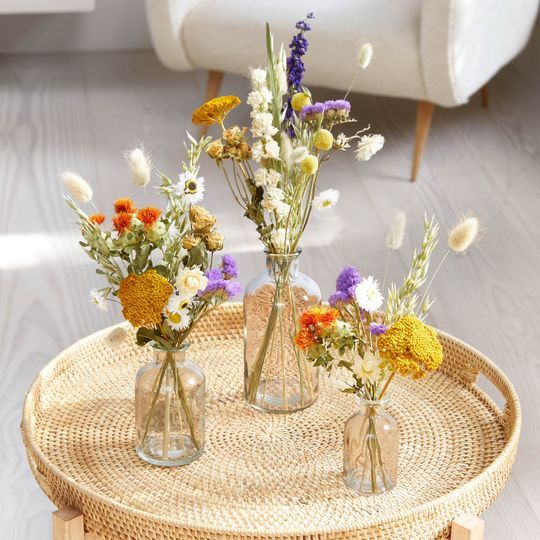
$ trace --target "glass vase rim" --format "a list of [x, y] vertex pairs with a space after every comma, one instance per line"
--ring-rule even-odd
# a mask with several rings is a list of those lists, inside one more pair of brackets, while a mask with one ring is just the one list
[[371, 400], [363, 397], [356, 394], [355, 398], [358, 404], [362, 406], [380, 407], [384, 407], [390, 403], [391, 399], [391, 395], [385, 394], [382, 398], [375, 400]]
[[297, 248], [294, 252], [290, 253], [276, 253], [270, 252], [268, 248], [265, 248], [264, 251], [267, 257], [273, 259], [294, 259], [298, 258], [301, 254], [302, 252], [302, 248]]
[[154, 341], [150, 342], [150, 346], [155, 350], [161, 352], [170, 352], [174, 353], [179, 352], [184, 352], [190, 347], [191, 343], [189, 339], [186, 339], [176, 347], [167, 347]]

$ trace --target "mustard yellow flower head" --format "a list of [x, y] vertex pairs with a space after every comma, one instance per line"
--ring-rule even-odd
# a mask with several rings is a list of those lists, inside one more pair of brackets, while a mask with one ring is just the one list
[[317, 157], [313, 155], [307, 155], [300, 163], [300, 167], [301, 171], [308, 175], [314, 175], [317, 170], [319, 165]]
[[300, 111], [303, 107], [311, 104], [311, 100], [309, 96], [302, 92], [300, 92], [293, 95], [291, 99], [291, 105], [295, 111]]
[[320, 129], [316, 134], [314, 140], [314, 145], [317, 149], [322, 150], [328, 150], [333, 147], [334, 139], [332, 133], [326, 129]]
[[162, 276], [152, 269], [147, 271], [140, 275], [133, 274], [129, 274], [120, 282], [118, 294], [121, 303], [123, 307], [123, 316], [135, 327], [147, 327], [159, 324], [162, 319], [162, 311], [173, 291], [173, 286]]
[[206, 102], [193, 112], [192, 117], [193, 124], [210, 126], [216, 123], [222, 123], [229, 112], [240, 104], [240, 99], [236, 96], [221, 96]]
[[403, 376], [410, 376], [414, 379], [422, 378], [427, 372], [438, 370], [443, 360], [443, 350], [434, 329], [426, 325], [414, 316], [410, 315], [402, 318], [385, 333], [378, 338], [378, 346], [381, 357], [387, 362], [391, 370], [396, 371]]

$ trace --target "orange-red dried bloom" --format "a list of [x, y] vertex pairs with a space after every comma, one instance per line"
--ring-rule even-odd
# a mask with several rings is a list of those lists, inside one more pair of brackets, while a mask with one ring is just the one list
[[136, 212], [136, 209], [131, 198], [118, 198], [114, 203], [114, 209], [116, 213], [127, 213], [131, 214]]
[[300, 318], [300, 323], [303, 328], [310, 328], [316, 331], [320, 325], [321, 326], [327, 328], [333, 325], [339, 317], [339, 311], [333, 308], [322, 306], [316, 306], [303, 313]]
[[88, 219], [92, 223], [99, 226], [100, 225], [104, 223], [105, 219], [105, 215], [100, 213], [95, 213], [97, 214], [90, 215]]
[[145, 226], [149, 227], [156, 223], [161, 213], [160, 209], [153, 207], [145, 207], [138, 211], [137, 217]]
[[130, 213], [123, 212], [116, 215], [112, 218], [113, 227], [120, 235], [130, 229], [132, 221], [133, 215]]
[[303, 351], [307, 351], [315, 342], [314, 338], [311, 332], [306, 328], [300, 330], [300, 332], [296, 335], [295, 340], [296, 345]]

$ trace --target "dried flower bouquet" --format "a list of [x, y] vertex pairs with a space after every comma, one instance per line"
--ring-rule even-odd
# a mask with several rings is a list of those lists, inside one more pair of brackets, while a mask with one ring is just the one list
[[[450, 233], [448, 239], [449, 249], [442, 259], [433, 276], [421, 292], [428, 278], [430, 259], [438, 242], [438, 226], [433, 219], [424, 221], [424, 237], [421, 247], [414, 253], [408, 275], [399, 288], [393, 284], [389, 288], [385, 309], [381, 312], [384, 300], [377, 281], [373, 276], [361, 277], [356, 268], [347, 265], [336, 279], [336, 291], [329, 299], [329, 306], [316, 307], [303, 313], [300, 318], [300, 329], [296, 336], [296, 344], [314, 364], [332, 372], [338, 380], [344, 392], [354, 394], [359, 400], [363, 408], [362, 412], [350, 418], [345, 428], [344, 447], [344, 481], [354, 491], [370, 494], [383, 492], [392, 488], [396, 483], [399, 434], [396, 422], [384, 412], [386, 392], [396, 374], [418, 380], [439, 367], [443, 360], [443, 352], [435, 330], [423, 323], [433, 303], [430, 299], [430, 289], [434, 278], [450, 251], [461, 252], [466, 250], [476, 238], [480, 226], [476, 217], [467, 217], [462, 219]], [[385, 245], [390, 251], [399, 249], [402, 244], [405, 226], [405, 216], [400, 212], [389, 232]]]
[[[173, 423], [187, 422], [192, 443], [197, 451], [202, 449], [203, 435], [198, 428], [175, 354], [188, 344], [188, 337], [201, 318], [240, 292], [236, 263], [230, 255], [223, 256], [219, 266], [214, 266], [214, 254], [223, 248], [223, 236], [216, 228], [216, 218], [198, 203], [204, 196], [204, 179], [198, 176], [200, 156], [209, 139], [204, 137], [197, 141], [190, 136], [186, 146], [187, 161], [182, 162], [182, 171], [176, 183], [162, 173], [157, 191], [166, 198], [167, 204], [165, 211], [149, 206], [137, 209], [130, 198], [116, 199], [110, 229], [105, 227], [105, 215], [96, 211], [92, 201], [92, 190], [86, 181], [75, 173], [64, 173], [63, 180], [71, 195], [65, 199], [75, 213], [82, 237], [81, 246], [98, 267], [96, 272], [108, 282], [104, 288], [91, 291], [91, 299], [100, 309], [107, 310], [107, 302], [120, 302], [124, 317], [137, 329], [136, 338], [139, 346], [150, 343], [162, 353], [162, 361], [156, 373], [147, 409], [140, 412], [144, 417], [138, 432], [139, 446], [145, 448], [164, 392], [168, 412], [177, 402], [180, 407]], [[151, 175], [151, 159], [138, 147], [126, 156], [136, 185], [143, 187], [149, 183]], [[167, 459], [168, 444], [171, 439], [171, 423], [166, 419], [163, 429], [163, 458]], [[96, 212], [88, 216], [75, 201], [92, 204]]]
[[[267, 66], [250, 69], [251, 91], [247, 98], [252, 120], [250, 128], [236, 125], [225, 127], [226, 116], [241, 102], [237, 96], [221, 96], [206, 103], [193, 112], [193, 123], [203, 125], [220, 125], [222, 135], [210, 143], [206, 151], [223, 172], [234, 197], [246, 217], [252, 221], [269, 256], [268, 265], [273, 275], [271, 308], [260, 311], [262, 300], [249, 303], [248, 290], [245, 297], [246, 336], [257, 334], [258, 344], [246, 343], [246, 400], [251, 404], [266, 408], [261, 382], [263, 372], [282, 371], [284, 380], [290, 367], [295, 366], [300, 408], [311, 404], [315, 397], [303, 356], [292, 344], [298, 312], [307, 306], [297, 306], [297, 297], [308, 297], [307, 291], [294, 290], [291, 277], [300, 242], [313, 210], [325, 212], [336, 206], [340, 192], [332, 188], [317, 192], [320, 167], [335, 154], [348, 149], [353, 141], [357, 141], [356, 158], [365, 162], [383, 147], [384, 139], [381, 135], [362, 134], [367, 128], [350, 136], [340, 133], [335, 137], [333, 131], [339, 126], [353, 122], [350, 103], [345, 99], [312, 103], [311, 91], [303, 84], [305, 67], [302, 59], [308, 48], [306, 33], [310, 31], [311, 13], [296, 25], [297, 32], [290, 44], [290, 54], [287, 58], [283, 44], [276, 53], [270, 27], [266, 27]], [[361, 69], [368, 67], [372, 54], [372, 46], [366, 43], [360, 50], [358, 60]], [[289, 383], [282, 381], [282, 404], [272, 409], [294, 410], [287, 388]], [[249, 319], [268, 317], [263, 334]]]

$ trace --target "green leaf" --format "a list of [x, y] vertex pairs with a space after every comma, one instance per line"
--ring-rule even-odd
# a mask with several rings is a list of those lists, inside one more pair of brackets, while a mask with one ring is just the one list
[[148, 328], [140, 327], [136, 333], [136, 339], [137, 345], [142, 346], [154, 340], [155, 336], [154, 330]]

